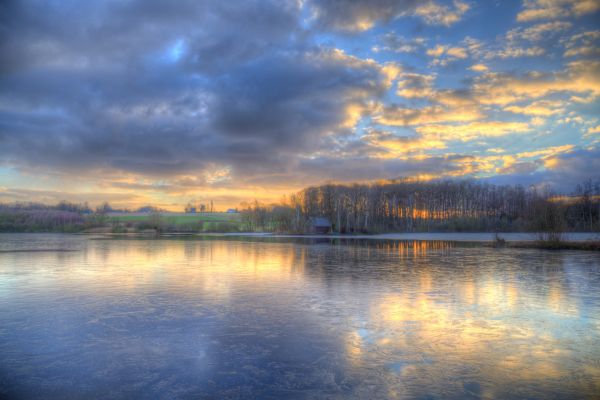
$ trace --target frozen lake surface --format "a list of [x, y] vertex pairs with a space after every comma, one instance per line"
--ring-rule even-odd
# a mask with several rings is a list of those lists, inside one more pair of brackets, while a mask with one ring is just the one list
[[136, 238], [108, 240], [81, 235], [1, 234], [0, 239], [0, 398], [31, 399], [151, 398], [166, 399], [316, 398], [333, 399], [374, 398], [405, 399], [561, 399], [596, 398], [600, 390], [600, 257], [597, 252], [502, 248], [497, 249], [438, 240], [424, 241], [229, 238], [140, 240]]

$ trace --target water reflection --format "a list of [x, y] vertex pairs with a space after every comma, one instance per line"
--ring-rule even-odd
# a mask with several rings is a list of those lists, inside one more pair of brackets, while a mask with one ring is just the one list
[[[121, 398], [157, 396], [167, 397], [264, 398], [298, 397], [361, 398], [593, 398], [600, 390], [600, 261], [594, 253], [541, 251], [457, 246], [448, 242], [323, 241], [165, 240], [80, 240], [69, 245], [79, 252], [0, 253], [0, 395], [29, 398], [100, 397]], [[59, 236], [31, 236], [28, 241], [41, 241], [40, 246], [61, 245]], [[4, 249], [11, 237], [2, 236]]]

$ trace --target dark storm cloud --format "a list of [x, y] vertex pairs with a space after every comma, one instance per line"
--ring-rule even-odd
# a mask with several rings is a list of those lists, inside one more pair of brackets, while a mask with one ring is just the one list
[[237, 3], [217, 1], [50, 2], [8, 2], [1, 13], [0, 57], [3, 61], [0, 73], [0, 162], [21, 168], [71, 171], [98, 168], [152, 175], [170, 175], [200, 170], [214, 163], [231, 166], [233, 174], [241, 177], [276, 168], [290, 168], [297, 153], [315, 151], [325, 134], [344, 134], [341, 124], [347, 104], [360, 102], [382, 93], [386, 87], [386, 77], [377, 63], [354, 59], [336, 50], [312, 46], [300, 24], [301, 11], [295, 1], [252, 1]]
[[172, 40], [182, 36], [194, 41], [195, 53], [192, 60], [199, 65], [218, 63], [235, 55], [250, 55], [271, 44], [284, 41], [290, 36], [297, 33], [297, 5], [291, 1], [246, 1], [240, 4], [233, 2], [181, 0], [175, 3], [161, 0], [108, 1], [95, 2], [77, 1], [54, 2], [32, 1], [8, 1], [1, 14], [3, 31], [2, 52], [11, 58], [4, 58], [3, 66], [12, 64], [21, 68], [34, 65], [63, 60], [117, 63], [134, 66], [140, 62], [140, 58], [157, 51]]

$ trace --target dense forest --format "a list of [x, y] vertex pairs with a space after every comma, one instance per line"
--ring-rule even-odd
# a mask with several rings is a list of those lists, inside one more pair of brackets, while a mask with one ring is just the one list
[[267, 205], [256, 203], [243, 205], [242, 212], [243, 220], [248, 229], [287, 232], [305, 232], [310, 230], [311, 219], [315, 217], [326, 218], [330, 223], [332, 232], [347, 233], [402, 232], [425, 231], [600, 231], [600, 178], [594, 182], [590, 179], [576, 187], [570, 195], [558, 196], [546, 188], [525, 187], [518, 185], [497, 185], [471, 180], [451, 180], [424, 182], [402, 181], [389, 181], [371, 184], [338, 185], [330, 184], [307, 188], [283, 201], [279, 204]]

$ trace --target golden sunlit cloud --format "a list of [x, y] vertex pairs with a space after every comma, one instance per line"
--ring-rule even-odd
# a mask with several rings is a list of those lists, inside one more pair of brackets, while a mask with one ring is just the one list
[[417, 127], [416, 131], [428, 137], [438, 137], [447, 140], [453, 140], [466, 141], [481, 137], [493, 137], [504, 136], [509, 134], [526, 132], [531, 129], [529, 124], [521, 122], [485, 121], [475, 122], [460, 125], [425, 125]]
[[568, 152], [574, 149], [576, 147], [573, 145], [564, 145], [560, 146], [555, 146], [542, 149], [534, 151], [517, 153], [517, 157], [522, 158], [531, 158], [556, 156], [556, 155]]
[[557, 101], [541, 100], [529, 104], [525, 106], [516, 106], [516, 105], [505, 107], [504, 110], [514, 113], [521, 114], [539, 116], [549, 116], [557, 114], [563, 112], [563, 108], [564, 104], [562, 101]]
[[583, 60], [570, 63], [565, 72], [550, 74], [535, 72], [531, 72], [524, 76], [520, 77], [505, 74], [489, 73], [478, 78], [474, 86], [474, 91], [478, 99], [482, 104], [499, 105], [505, 105], [518, 102], [530, 98], [539, 98], [555, 92], [568, 92], [592, 95], [596, 97], [600, 95], [600, 62], [596, 61]]
[[362, 138], [365, 142], [380, 149], [385, 150], [375, 155], [381, 158], [393, 158], [413, 152], [421, 150], [436, 149], [443, 149], [446, 147], [443, 141], [433, 138], [426, 138], [418, 136], [412, 137], [408, 137], [396, 136], [389, 133], [381, 132], [371, 132], [370, 134], [366, 135]]
[[478, 120], [484, 117], [478, 108], [449, 108], [441, 106], [429, 106], [420, 109], [398, 108], [388, 107], [375, 114], [374, 120], [381, 124], [391, 126], [411, 126], [447, 122], [465, 122]]
[[470, 9], [470, 5], [466, 2], [455, 0], [453, 3], [453, 8], [430, 1], [426, 1], [415, 10], [415, 15], [422, 17], [424, 21], [430, 24], [450, 26], [460, 21], [464, 14]]
[[484, 64], [474, 64], [476, 65], [472, 65], [469, 69], [476, 72], [488, 72], [489, 70], [489, 68]]
[[524, 2], [525, 10], [521, 11], [517, 16], [517, 21], [524, 22], [547, 19], [554, 19], [575, 16], [579, 16], [592, 13], [600, 9], [600, 0], [528, 0]]
[[597, 125], [597, 126], [589, 128], [586, 132], [585, 135], [587, 137], [597, 134], [600, 134], [600, 125]]
[[455, 46], [449, 46], [439, 44], [434, 47], [426, 51], [427, 55], [433, 58], [431, 64], [435, 66], [445, 66], [454, 61], [468, 58], [468, 53], [467, 48], [463, 47]]

